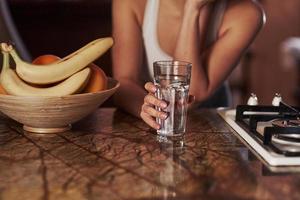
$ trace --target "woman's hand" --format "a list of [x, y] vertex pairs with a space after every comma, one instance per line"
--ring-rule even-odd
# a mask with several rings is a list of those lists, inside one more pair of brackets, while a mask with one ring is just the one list
[[[155, 97], [155, 93], [157, 89], [157, 88], [152, 82], [148, 82], [145, 84], [145, 88], [148, 92], [148, 95], [145, 96], [141, 111], [140, 116], [148, 125], [157, 130], [160, 129], [160, 125], [155, 121], [155, 118], [159, 118], [163, 120], [167, 119], [168, 115], [166, 112], [156, 110], [155, 107], [158, 107], [162, 109], [160, 110], [166, 109], [168, 105], [166, 102]], [[189, 95], [188, 102], [189, 105], [195, 101], [195, 97], [191, 95]]]
[[164, 120], [168, 117], [167, 113], [160, 111], [156, 110], [155, 107], [158, 107], [162, 109], [162, 110], [166, 108], [168, 106], [166, 102], [155, 97], [155, 93], [157, 89], [157, 87], [151, 82], [149, 82], [145, 84], [145, 89], [149, 92], [148, 95], [145, 96], [141, 111], [140, 116], [148, 125], [157, 130], [160, 129], [160, 125], [155, 121], [155, 118], [159, 118], [163, 120]]

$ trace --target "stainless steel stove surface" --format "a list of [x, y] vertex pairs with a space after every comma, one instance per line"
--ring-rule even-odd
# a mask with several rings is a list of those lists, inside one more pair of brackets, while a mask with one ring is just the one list
[[219, 109], [218, 112], [221, 117], [234, 129], [239, 137], [250, 149], [257, 156], [264, 160], [269, 166], [300, 166], [300, 114], [296, 108], [281, 102], [279, 106], [257, 106], [241, 105], [234, 109]]

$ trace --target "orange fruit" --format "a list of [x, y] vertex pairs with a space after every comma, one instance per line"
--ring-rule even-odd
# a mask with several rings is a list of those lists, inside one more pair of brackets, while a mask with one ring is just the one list
[[87, 66], [91, 69], [91, 75], [90, 79], [85, 88], [83, 91], [83, 92], [88, 93], [99, 92], [97, 91], [105, 90], [107, 87], [107, 77], [104, 71], [99, 67], [93, 63], [92, 63]]
[[39, 56], [32, 61], [33, 64], [42, 65], [50, 64], [51, 63], [56, 61], [60, 59], [60, 57], [50, 54], [45, 54], [47, 55], [43, 55]]

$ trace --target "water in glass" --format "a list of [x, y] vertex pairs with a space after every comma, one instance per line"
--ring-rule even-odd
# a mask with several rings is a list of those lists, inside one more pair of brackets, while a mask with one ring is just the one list
[[155, 83], [158, 89], [156, 93], [156, 97], [164, 100], [168, 103], [168, 107], [162, 111], [160, 108], [155, 108], [161, 111], [167, 112], [168, 118], [164, 120], [157, 118], [157, 121], [161, 127], [159, 131], [158, 129], [158, 134], [164, 136], [181, 136], [185, 131], [187, 115], [188, 99], [189, 83], [190, 81], [188, 76], [172, 75], [162, 75], [155, 77]]

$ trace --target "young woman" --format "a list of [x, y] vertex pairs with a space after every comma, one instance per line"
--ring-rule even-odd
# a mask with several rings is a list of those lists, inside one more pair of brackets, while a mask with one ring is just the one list
[[164, 109], [168, 105], [164, 101], [157, 99], [154, 95], [156, 88], [152, 82], [153, 77], [153, 62], [159, 60], [168, 60], [172, 59], [191, 62], [193, 66], [190, 87], [190, 95], [194, 96], [194, 105], [207, 106], [229, 106], [228, 95], [226, 91], [226, 79], [263, 26], [265, 19], [264, 13], [258, 2], [251, 0], [113, 0], [113, 35], [115, 42], [113, 49], [113, 77], [120, 81], [121, 86], [115, 97], [117, 105], [133, 115], [141, 117], [147, 124], [156, 129], [161, 128], [155, 121], [155, 116], [163, 119], [167, 118], [167, 113], [157, 111], [154, 107], [158, 106]]

